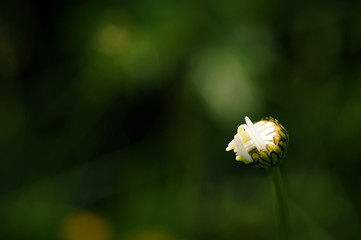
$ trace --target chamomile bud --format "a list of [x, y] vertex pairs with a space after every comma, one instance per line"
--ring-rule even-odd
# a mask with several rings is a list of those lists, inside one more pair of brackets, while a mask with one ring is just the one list
[[237, 161], [241, 161], [247, 164], [250, 164], [257, 168], [270, 168], [279, 165], [282, 159], [286, 154], [289, 141], [289, 136], [286, 130], [276, 119], [269, 117], [264, 118], [260, 121], [254, 123], [247, 117], [245, 117], [246, 124], [243, 124], [239, 126], [233, 140], [228, 145], [226, 151], [232, 150], [235, 152]]

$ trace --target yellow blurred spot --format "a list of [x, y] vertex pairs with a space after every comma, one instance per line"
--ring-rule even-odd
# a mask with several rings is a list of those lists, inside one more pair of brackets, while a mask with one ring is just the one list
[[62, 224], [62, 239], [67, 240], [111, 240], [111, 229], [109, 224], [106, 220], [99, 216], [93, 213], [89, 212], [77, 212], [79, 213], [74, 213], [70, 215], [65, 218]]
[[140, 230], [131, 234], [128, 235], [130, 236], [125, 237], [125, 239], [130, 240], [176, 240], [176, 239], [171, 233], [164, 229], [162, 228], [155, 227], [151, 228]]
[[98, 38], [98, 50], [102, 53], [111, 55], [120, 53], [129, 47], [130, 41], [130, 34], [128, 28], [120, 26], [118, 26], [114, 24], [107, 24], [100, 30]]

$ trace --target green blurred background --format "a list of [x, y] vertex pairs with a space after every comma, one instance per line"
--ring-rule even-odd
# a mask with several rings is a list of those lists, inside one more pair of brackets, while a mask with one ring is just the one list
[[178, 240], [279, 239], [271, 185], [266, 171], [252, 168], [234, 160], [234, 154], [224, 150], [247, 114], [254, 122], [267, 115], [277, 118], [289, 131], [291, 140], [287, 156], [282, 167], [287, 189], [295, 239], [360, 239], [361, 193], [361, 147], [359, 139], [361, 132], [361, 4], [355, 1], [234, 1], [163, 1], [74, 1], [51, 2], [14, 0], [0, 3], [0, 239], [73, 240]]

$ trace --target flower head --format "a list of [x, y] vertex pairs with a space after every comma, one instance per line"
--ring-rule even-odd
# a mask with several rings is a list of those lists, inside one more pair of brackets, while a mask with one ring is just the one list
[[247, 164], [251, 164], [255, 167], [262, 168], [268, 168], [276, 166], [280, 164], [281, 160], [286, 154], [289, 140], [289, 136], [285, 128], [277, 120], [270, 117], [265, 118], [253, 124], [251, 120], [247, 117], [245, 117], [246, 124], [243, 124], [238, 127], [237, 134], [234, 135], [234, 139], [228, 144], [226, 151], [234, 150], [236, 154], [236, 160], [241, 161]]

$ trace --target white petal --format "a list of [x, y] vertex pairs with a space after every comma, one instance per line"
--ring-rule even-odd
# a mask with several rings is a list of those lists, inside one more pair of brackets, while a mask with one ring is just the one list
[[254, 141], [249, 141], [243, 144], [246, 148], [253, 146], [255, 146], [253, 142]]
[[261, 132], [261, 135], [265, 136], [275, 131], [275, 127], [270, 127], [266, 129]]
[[235, 136], [235, 146], [237, 153], [237, 155], [242, 157], [244, 159], [249, 162], [253, 162], [253, 160], [248, 153], [246, 149], [243, 145], [240, 137], [237, 133]]
[[260, 121], [254, 124], [254, 125], [257, 129], [257, 130], [267, 122], [264, 121]]
[[273, 141], [273, 135], [267, 135], [269, 136], [264, 136], [263, 139], [265, 141]]
[[251, 146], [246, 148], [247, 151], [249, 152], [256, 148], [256, 146], [255, 145], [251, 145]]
[[229, 151], [235, 148], [234, 140], [233, 140], [228, 144], [228, 148], [227, 146], [226, 151]]
[[258, 128], [257, 127], [258, 132], [261, 132], [268, 128], [273, 127], [275, 127], [275, 124], [272, 122], [268, 122], [266, 123]]
[[254, 126], [250, 119], [247, 117], [245, 117], [246, 123], [247, 123], [247, 127], [245, 126], [246, 131], [247, 131], [252, 139], [256, 146], [259, 151], [263, 150], [267, 150], [266, 147], [266, 145], [264, 141], [261, 136], [257, 130]]

